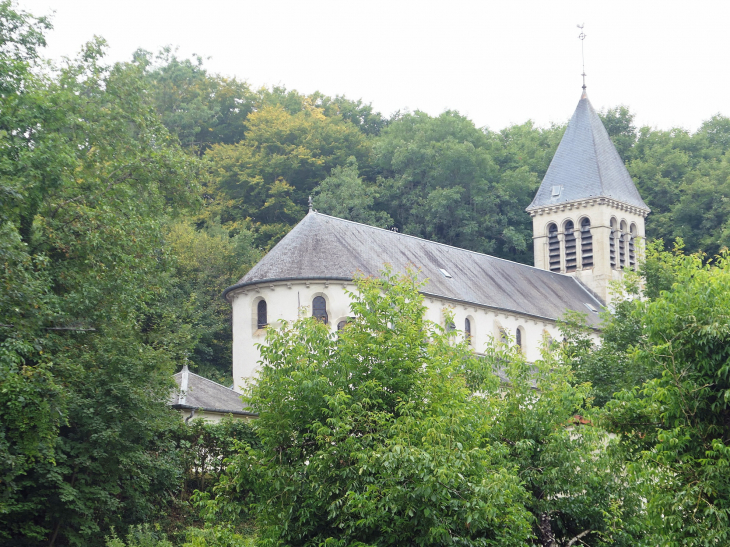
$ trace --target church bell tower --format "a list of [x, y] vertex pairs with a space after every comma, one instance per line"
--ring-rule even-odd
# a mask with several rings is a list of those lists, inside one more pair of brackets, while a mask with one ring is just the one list
[[535, 267], [574, 276], [606, 303], [610, 302], [609, 283], [622, 277], [624, 268], [635, 268], [643, 247], [645, 219], [650, 210], [645, 204], [600, 119], [584, 91], [538, 191], [527, 210], [533, 219], [533, 232]]

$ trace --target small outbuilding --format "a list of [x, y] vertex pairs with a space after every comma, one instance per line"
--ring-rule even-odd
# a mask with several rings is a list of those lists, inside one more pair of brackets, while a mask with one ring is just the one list
[[186, 423], [193, 418], [202, 418], [207, 421], [217, 422], [227, 416], [240, 419], [248, 419], [256, 416], [255, 414], [246, 410], [241, 399], [241, 395], [232, 389], [221, 385], [200, 375], [190, 372], [188, 366], [184, 365], [181, 371], [173, 376], [178, 388], [171, 394], [169, 402], [170, 407], [180, 412]]

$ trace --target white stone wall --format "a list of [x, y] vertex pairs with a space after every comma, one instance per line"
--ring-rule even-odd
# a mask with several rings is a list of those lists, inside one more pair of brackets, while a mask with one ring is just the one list
[[[548, 227], [552, 222], [557, 225], [561, 256], [561, 272], [574, 276], [595, 292], [605, 303], [610, 303], [609, 282], [622, 278], [622, 269], [618, 262], [619, 245], [616, 241], [617, 267], [612, 269], [610, 261], [610, 244], [611, 222], [615, 221], [620, 233], [623, 225], [629, 234], [634, 226], [634, 241], [637, 259], [643, 255], [645, 232], [645, 218], [647, 211], [605, 198], [596, 198], [541, 208], [531, 211], [533, 223], [535, 267], [549, 271]], [[576, 231], [578, 255], [578, 269], [574, 272], [566, 272], [565, 261], [565, 226], [568, 220], [573, 221]], [[583, 218], [590, 219], [593, 248], [593, 267], [583, 268], [580, 250], [580, 228]], [[625, 248], [628, 266], [628, 241]]]
[[[355, 291], [355, 284], [338, 281], [301, 281], [266, 283], [249, 286], [232, 291], [228, 297], [232, 302], [233, 318], [233, 368], [234, 388], [239, 390], [245, 381], [255, 378], [261, 353], [256, 346], [265, 342], [265, 329], [257, 329], [257, 307], [260, 300], [265, 299], [267, 303], [267, 317], [270, 327], [276, 328], [284, 320], [294, 322], [300, 313], [311, 316], [312, 301], [315, 296], [323, 296], [327, 302], [328, 324], [334, 332], [339, 321], [346, 319], [350, 313], [350, 300], [344, 290]], [[427, 307], [426, 319], [444, 326], [445, 317], [444, 310], [449, 309], [453, 315], [456, 328], [463, 332], [467, 316], [471, 320], [472, 345], [477, 352], [481, 353], [491, 337], [499, 339], [501, 329], [514, 340], [518, 327], [522, 332], [522, 346], [528, 360], [533, 361], [539, 359], [544, 333], [556, 340], [561, 340], [560, 332], [552, 320], [507, 312], [483, 306], [465, 305], [461, 302], [427, 296], [424, 301]]]

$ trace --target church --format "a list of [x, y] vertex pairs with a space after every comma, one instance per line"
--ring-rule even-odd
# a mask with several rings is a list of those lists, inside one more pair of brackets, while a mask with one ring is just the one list
[[[624, 268], [634, 268], [641, 253], [644, 234], [644, 219], [649, 212], [584, 89], [582, 96], [536, 195], [526, 211], [533, 219], [534, 267], [322, 214], [312, 209], [270, 252], [237, 283], [225, 290], [223, 296], [232, 306], [234, 388], [239, 390], [244, 381], [256, 377], [259, 358], [258, 344], [265, 342], [266, 328], [307, 315], [320, 319], [334, 330], [344, 328], [350, 312], [347, 292], [355, 289], [353, 279], [358, 273], [377, 277], [387, 263], [396, 274], [415, 267], [426, 282], [422, 290], [428, 320], [461, 331], [477, 353], [481, 351], [490, 339], [512, 338], [530, 360], [538, 359], [544, 338], [558, 339], [560, 335], [556, 322], [569, 310], [583, 312], [597, 340], [601, 308], [610, 304], [610, 282], [621, 278]], [[454, 324], [447, 324], [447, 312], [453, 317]]]

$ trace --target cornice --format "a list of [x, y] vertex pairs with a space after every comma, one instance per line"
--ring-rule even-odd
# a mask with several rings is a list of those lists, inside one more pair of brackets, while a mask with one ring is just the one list
[[645, 218], [651, 210], [638, 207], [607, 197], [598, 197], [596, 198], [590, 198], [552, 205], [548, 205], [531, 209], [527, 209], [531, 217], [548, 214], [580, 209], [595, 206], [605, 206], [622, 211], [628, 212]]

